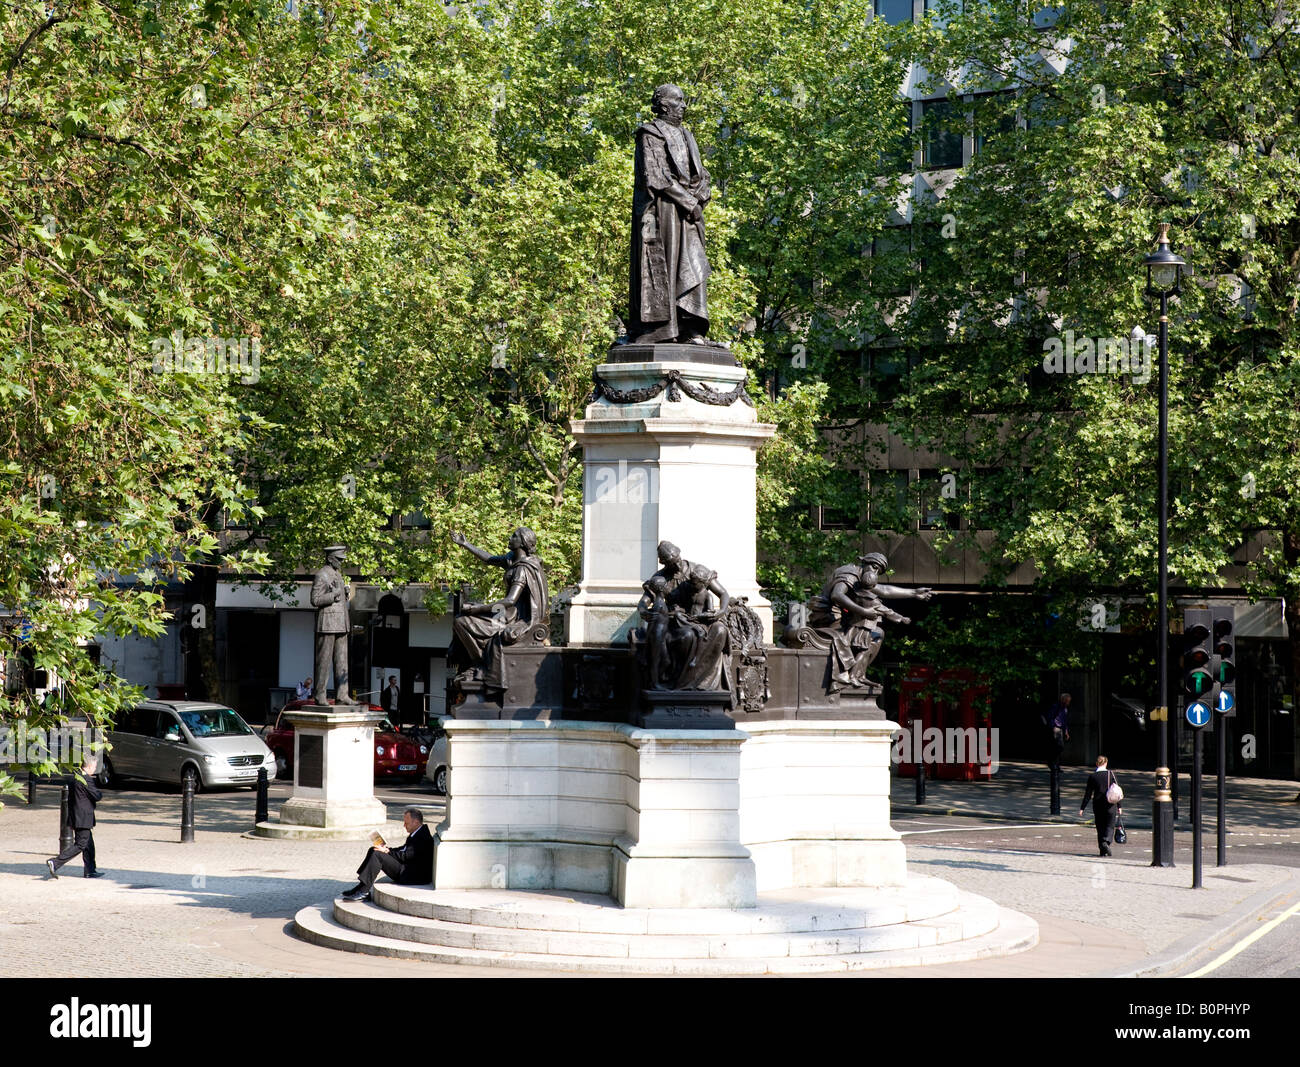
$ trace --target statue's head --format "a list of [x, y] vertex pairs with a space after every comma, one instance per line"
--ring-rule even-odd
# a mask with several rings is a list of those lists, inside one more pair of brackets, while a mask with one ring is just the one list
[[332, 545], [324, 549], [326, 563], [336, 567], [340, 566], [344, 561], [346, 557], [346, 546], [342, 545]]
[[661, 596], [666, 594], [668, 583], [666, 578], [662, 575], [654, 575], [643, 584], [643, 588], [652, 595]]
[[864, 578], [872, 586], [888, 569], [888, 563], [886, 557], [877, 551], [859, 557], [858, 563]]
[[683, 121], [686, 109], [685, 95], [678, 86], [671, 84], [664, 84], [657, 87], [654, 91], [651, 103], [652, 110], [657, 117], [674, 125], [679, 124]]
[[521, 526], [514, 531], [509, 542], [509, 549], [521, 549], [530, 555], [536, 552], [536, 533], [529, 528]]
[[679, 548], [671, 542], [665, 541], [661, 541], [658, 546], [657, 552], [660, 563], [666, 565], [675, 563], [680, 560], [681, 556]]
[[707, 586], [713, 579], [713, 572], [707, 567], [701, 564], [695, 564], [690, 568], [689, 576], [691, 583], [697, 588], [702, 588]]

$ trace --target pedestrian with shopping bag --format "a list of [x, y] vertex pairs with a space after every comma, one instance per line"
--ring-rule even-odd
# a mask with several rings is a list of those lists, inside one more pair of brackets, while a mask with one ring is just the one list
[[1083, 817], [1084, 810], [1091, 800], [1096, 827], [1100, 856], [1107, 857], [1112, 855], [1110, 846], [1116, 827], [1116, 821], [1122, 814], [1121, 804], [1123, 797], [1123, 792], [1108, 765], [1108, 758], [1103, 755], [1097, 757], [1096, 769], [1089, 776], [1078, 816]]

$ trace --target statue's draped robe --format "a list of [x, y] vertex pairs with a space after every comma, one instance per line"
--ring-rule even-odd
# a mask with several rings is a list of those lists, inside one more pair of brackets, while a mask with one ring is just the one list
[[[730, 632], [722, 618], [709, 623], [699, 621], [694, 617], [713, 609], [712, 596], [708, 589], [695, 592], [689, 580], [690, 563], [683, 559], [675, 570], [664, 566], [654, 575], [665, 579], [664, 641], [666, 654], [664, 668], [663, 688], [673, 690], [726, 690], [734, 692], [730, 658]], [[647, 627], [628, 636], [634, 648], [647, 639], [662, 615], [646, 606], [642, 611]], [[680, 608], [689, 618], [683, 619], [666, 613], [673, 608]], [[716, 580], [716, 572], [710, 572], [709, 581]]]
[[[865, 671], [878, 652], [884, 634], [879, 625], [883, 606], [878, 596], [861, 579], [859, 567], [848, 565], [834, 571], [820, 594], [809, 601], [809, 624], [831, 643], [831, 692], [846, 687], [860, 687], [866, 682]], [[856, 603], [873, 613], [866, 616], [845, 612], [830, 599], [837, 592], [843, 593]]]
[[453, 624], [454, 636], [469, 657], [469, 666], [482, 666], [485, 686], [508, 690], [502, 647], [515, 643], [537, 625], [544, 621], [549, 602], [548, 588], [541, 559], [534, 554], [507, 563], [505, 576], [507, 591], [517, 583], [524, 587], [512, 613], [508, 613], [503, 621], [488, 615], [461, 615], [456, 617]]
[[638, 127], [632, 219], [628, 340], [656, 344], [694, 333], [705, 334], [709, 326], [705, 287], [710, 270], [706, 255], [703, 220], [687, 222], [685, 209], [692, 196], [703, 206], [711, 196], [708, 172], [704, 169], [695, 140], [689, 131], [659, 120]]

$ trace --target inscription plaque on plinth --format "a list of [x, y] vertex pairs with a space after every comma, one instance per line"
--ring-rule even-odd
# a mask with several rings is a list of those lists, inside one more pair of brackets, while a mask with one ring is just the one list
[[731, 693], [725, 690], [641, 690], [644, 706], [638, 716], [636, 724], [644, 728], [661, 729], [693, 729], [726, 730], [735, 728], [735, 721], [730, 717]]
[[304, 734], [298, 738], [298, 770], [297, 781], [299, 785], [311, 788], [319, 788], [323, 787], [324, 763], [324, 737]]

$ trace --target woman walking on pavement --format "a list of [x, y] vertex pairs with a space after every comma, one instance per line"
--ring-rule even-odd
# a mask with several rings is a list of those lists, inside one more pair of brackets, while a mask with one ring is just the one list
[[1112, 855], [1110, 846], [1117, 815], [1122, 811], [1120, 804], [1123, 795], [1113, 773], [1109, 770], [1107, 756], [1098, 756], [1095, 770], [1088, 778], [1084, 796], [1079, 812], [1081, 818], [1084, 814], [1084, 810], [1091, 799], [1098, 843], [1101, 856], [1108, 857]]

